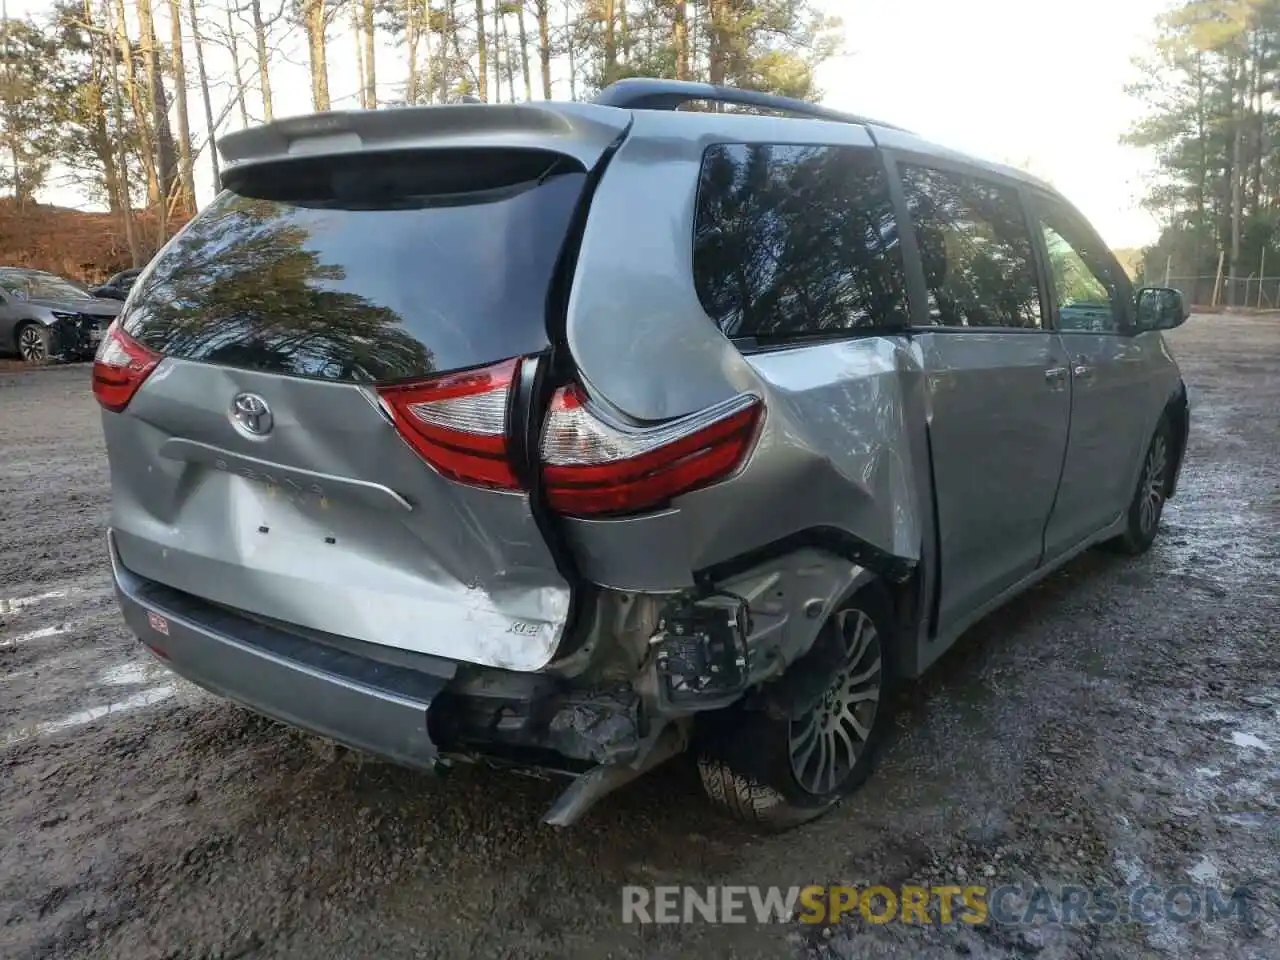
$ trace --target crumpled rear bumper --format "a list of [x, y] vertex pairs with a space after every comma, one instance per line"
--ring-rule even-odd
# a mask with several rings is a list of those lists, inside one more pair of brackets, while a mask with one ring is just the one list
[[396, 663], [395, 651], [366, 656], [351, 652], [349, 641], [275, 628], [137, 576], [123, 566], [110, 532], [108, 536], [116, 591], [126, 621], [135, 634], [176, 673], [206, 689], [266, 715], [357, 749], [413, 767], [433, 769], [439, 752], [428, 731], [428, 708], [457, 672], [455, 662], [413, 653], [412, 664]]

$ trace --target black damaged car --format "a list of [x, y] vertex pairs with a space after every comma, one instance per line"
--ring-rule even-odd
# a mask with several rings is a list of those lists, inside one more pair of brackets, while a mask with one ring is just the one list
[[25, 362], [35, 365], [61, 360], [70, 361], [91, 359], [107, 327], [120, 311], [122, 303], [114, 300], [94, 298], [88, 290], [74, 282], [47, 272], [24, 268], [0, 267], [0, 353], [18, 354]]

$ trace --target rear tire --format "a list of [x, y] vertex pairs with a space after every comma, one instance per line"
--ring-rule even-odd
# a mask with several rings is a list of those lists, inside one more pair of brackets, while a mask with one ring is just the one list
[[1135, 556], [1145, 553], [1151, 546], [1157, 535], [1172, 476], [1174, 451], [1173, 434], [1167, 413], [1161, 419], [1147, 449], [1136, 489], [1126, 515], [1126, 527], [1123, 533], [1106, 544], [1110, 549], [1126, 555]]
[[52, 338], [49, 330], [38, 322], [29, 322], [18, 329], [16, 338], [20, 358], [29, 365], [36, 366], [43, 366], [50, 362], [52, 350]]
[[701, 783], [712, 805], [722, 813], [763, 830], [782, 831], [821, 817], [868, 778], [890, 722], [892, 616], [879, 589], [862, 589], [836, 609], [822, 629], [813, 649], [791, 669], [822, 669], [830, 675], [821, 699], [802, 718], [792, 720], [737, 706], [702, 717], [695, 746]]

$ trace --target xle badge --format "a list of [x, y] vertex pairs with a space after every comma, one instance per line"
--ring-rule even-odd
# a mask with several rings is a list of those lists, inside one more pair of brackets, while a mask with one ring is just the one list
[[537, 636], [540, 631], [540, 624], [514, 621], [509, 626], [506, 632], [510, 634], [533, 637]]

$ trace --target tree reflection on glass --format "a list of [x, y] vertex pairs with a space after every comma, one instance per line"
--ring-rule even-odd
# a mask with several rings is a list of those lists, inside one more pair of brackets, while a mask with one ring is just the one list
[[1048, 264], [1058, 306], [1058, 329], [1096, 332], [1114, 331], [1123, 320], [1123, 298], [1114, 275], [1109, 252], [1072, 218], [1053, 208], [1041, 215], [1041, 226], [1048, 256]]
[[932, 322], [946, 326], [1041, 328], [1042, 312], [1032, 255], [1032, 241], [1016, 191], [966, 176], [913, 165], [902, 166], [903, 186], [914, 223], [930, 301], [929, 306]]
[[728, 144], [711, 147], [704, 157], [696, 211], [694, 259], [695, 282], [702, 305], [728, 336], [786, 337], [820, 334], [905, 323], [904, 277], [896, 226], [879, 159], [871, 150], [850, 147]]
[[323, 262], [320, 252], [308, 246], [317, 223], [314, 210], [301, 220], [299, 208], [224, 193], [209, 210], [200, 215], [159, 259], [136, 297], [126, 328], [141, 341], [169, 354], [197, 360], [295, 375], [358, 380], [388, 379], [429, 373], [433, 368], [432, 353], [401, 328], [403, 320], [395, 311], [358, 294], [330, 287], [347, 276], [344, 266]]

